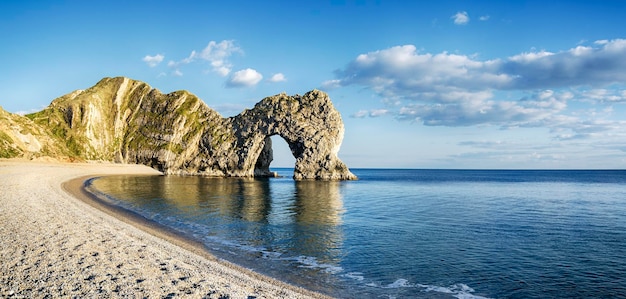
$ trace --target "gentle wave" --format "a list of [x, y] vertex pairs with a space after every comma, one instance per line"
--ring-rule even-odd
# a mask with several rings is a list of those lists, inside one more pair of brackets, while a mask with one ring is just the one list
[[376, 283], [369, 283], [365, 285], [372, 287], [386, 289], [409, 288], [418, 288], [425, 292], [434, 292], [444, 294], [449, 294], [453, 297], [461, 299], [488, 299], [490, 298], [472, 294], [475, 290], [465, 284], [460, 283], [445, 287], [441, 286], [430, 285], [415, 283], [411, 283], [405, 279], [398, 279], [390, 284], [385, 285], [381, 285]]

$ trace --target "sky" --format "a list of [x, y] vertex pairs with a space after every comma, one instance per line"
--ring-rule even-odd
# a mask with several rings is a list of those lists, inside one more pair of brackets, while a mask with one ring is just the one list
[[[626, 169], [626, 1], [366, 1], [237, 1], [80, 1], [1, 1], [0, 6], [0, 105], [7, 111], [22, 114], [41, 110], [59, 96], [95, 85], [101, 78], [123, 76], [145, 82], [165, 93], [187, 89], [225, 117], [236, 115], [265, 97], [280, 93], [301, 94], [313, 89], [326, 91], [344, 120], [345, 134], [339, 156], [350, 168], [557, 169]], [[274, 167], [293, 167], [294, 160], [283, 139], [274, 136]]]

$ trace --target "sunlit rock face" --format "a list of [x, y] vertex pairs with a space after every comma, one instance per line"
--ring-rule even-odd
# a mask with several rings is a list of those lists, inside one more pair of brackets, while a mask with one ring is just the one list
[[62, 157], [69, 158], [63, 146], [59, 146], [57, 141], [49, 136], [48, 131], [35, 124], [31, 120], [24, 116], [10, 113], [4, 110], [0, 106], [0, 158], [10, 158], [19, 157], [29, 159], [34, 159], [44, 157]]
[[303, 95], [289, 96], [285, 94], [281, 94], [266, 98], [255, 105], [253, 109], [247, 110], [232, 118], [227, 119], [228, 124], [232, 123], [237, 142], [233, 148], [238, 150], [235, 156], [239, 157], [243, 170], [255, 168], [258, 173], [269, 172], [269, 163], [272, 157], [270, 136], [278, 135], [286, 141], [296, 160], [295, 164], [294, 179], [348, 180], [356, 178], [337, 156], [344, 134], [344, 127], [340, 114], [333, 106], [327, 94], [317, 90], [313, 90]]
[[61, 149], [57, 151], [72, 159], [97, 160], [148, 165], [167, 174], [246, 177], [275, 175], [269, 169], [273, 156], [270, 136], [279, 135], [287, 142], [296, 160], [295, 164], [294, 179], [339, 180], [357, 179], [337, 156], [343, 138], [344, 128], [340, 114], [333, 106], [327, 94], [316, 90], [300, 95], [291, 96], [281, 94], [265, 98], [251, 109], [244, 111], [237, 116], [225, 118], [187, 91], [180, 91], [164, 94], [145, 83], [121, 77], [104, 79], [89, 89], [76, 91], [55, 100], [44, 110], [27, 116], [31, 125], [46, 131]]

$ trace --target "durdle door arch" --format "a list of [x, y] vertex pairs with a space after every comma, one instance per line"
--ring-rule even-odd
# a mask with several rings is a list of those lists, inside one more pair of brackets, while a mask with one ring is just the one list
[[234, 134], [248, 140], [239, 143], [249, 145], [249, 159], [255, 163], [242, 163], [246, 165], [254, 165], [254, 176], [270, 176], [274, 175], [268, 168], [273, 159], [273, 154], [271, 136], [278, 135], [287, 143], [295, 159], [294, 172], [294, 179], [298, 180], [307, 179], [330, 180], [351, 180], [356, 178], [342, 161], [337, 156], [344, 134], [344, 127], [339, 113], [333, 106], [326, 94], [315, 90], [304, 95], [289, 96], [282, 94], [266, 98], [260, 102], [252, 109], [235, 117], [235, 122], [242, 132], [249, 132], [253, 134]]

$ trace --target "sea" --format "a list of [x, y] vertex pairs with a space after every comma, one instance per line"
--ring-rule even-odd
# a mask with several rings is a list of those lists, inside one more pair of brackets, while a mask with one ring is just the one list
[[351, 169], [358, 181], [293, 181], [293, 169], [279, 168], [277, 178], [221, 178], [162, 176], [110, 176], [94, 178], [86, 183], [89, 191], [109, 201], [202, 242], [211, 253], [221, 258], [292, 284], [341, 298], [626, 298], [626, 170], [442, 170], [420, 169]]

